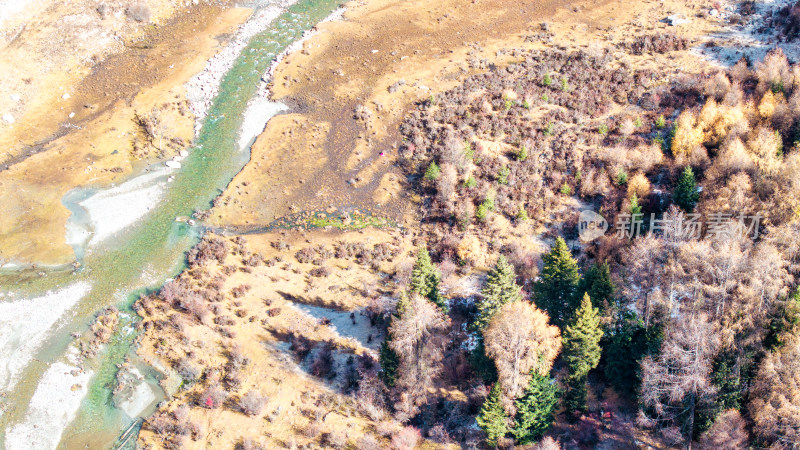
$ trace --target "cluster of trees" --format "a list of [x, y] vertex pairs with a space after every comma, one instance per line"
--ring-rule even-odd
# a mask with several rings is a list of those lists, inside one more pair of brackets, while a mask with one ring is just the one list
[[[589, 372], [599, 364], [601, 353], [600, 343], [603, 332], [598, 308], [589, 297], [595, 293], [598, 304], [607, 305], [614, 292], [607, 265], [592, 267], [583, 278], [579, 275], [577, 263], [560, 237], [547, 255], [542, 278], [534, 287], [534, 301], [529, 301], [523, 293], [513, 266], [501, 255], [488, 275], [479, 298], [475, 303], [468, 325], [475, 342], [470, 360], [479, 383], [491, 383], [492, 387], [477, 416], [477, 422], [485, 432], [489, 445], [497, 445], [501, 439], [512, 438], [523, 445], [541, 439], [554, 420], [554, 413], [561, 400], [568, 411], [576, 416], [586, 410], [587, 380]], [[426, 248], [418, 252], [407, 294], [399, 300], [380, 353], [381, 376], [395, 397], [396, 412], [406, 420], [411, 419], [427, 401], [440, 373], [443, 355], [451, 340], [449, 310], [439, 291], [440, 277]], [[562, 384], [553, 375], [553, 367], [560, 355], [569, 372]], [[555, 312], [554, 325], [548, 311]]]
[[[587, 404], [587, 381], [607, 383], [639, 405], [638, 424], [673, 442], [743, 442], [763, 446], [800, 446], [800, 395], [794, 392], [796, 373], [800, 372], [800, 351], [797, 279], [800, 267], [800, 66], [790, 66], [778, 50], [753, 67], [741, 62], [726, 72], [680, 78], [656, 92], [635, 92], [640, 104], [650, 105], [649, 125], [621, 119], [618, 127], [600, 126], [590, 143], [600, 145], [593, 156], [556, 144], [560, 128], [544, 127], [533, 133], [537, 143], [525, 141], [523, 125], [516, 108], [525, 108], [524, 92], [546, 89], [523, 69], [535, 86], [522, 85], [522, 94], [497, 90], [485, 108], [464, 99], [477, 85], [508, 86], [507, 80], [477, 79], [453, 94], [458, 101], [428, 107], [427, 135], [412, 120], [405, 125], [409, 161], [431, 168], [420, 186], [434, 197], [432, 214], [450, 218], [449, 225], [465, 234], [473, 220], [460, 220], [460, 192], [468, 196], [475, 212], [497, 209], [519, 222], [519, 213], [544, 197], [541, 180], [534, 183], [522, 169], [552, 160], [562, 175], [548, 174], [548, 189], [594, 201], [614, 224], [619, 213], [659, 215], [666, 225], [634, 240], [607, 235], [584, 248], [584, 271], [560, 238], [544, 256], [538, 278], [518, 280], [511, 263], [501, 256], [490, 273], [468, 321], [476, 342], [469, 361], [475, 378], [492, 386], [476, 418], [493, 445], [512, 436], [517, 442], [531, 442], [543, 436], [560, 402], [568, 416], [584, 412]], [[419, 258], [411, 290], [432, 305], [446, 323], [448, 306], [435, 286], [440, 281], [427, 253]], [[520, 149], [509, 156], [488, 156], [472, 142], [491, 136], [505, 136], [504, 143]], [[698, 237], [685, 229], [694, 212], [707, 222]], [[569, 88], [554, 96], [569, 109]], [[559, 67], [583, 64], [581, 55]], [[391, 358], [385, 358], [384, 373], [391, 372]], [[475, 167], [477, 160], [498, 165]], [[488, 130], [479, 120], [492, 118]], [[517, 67], [507, 77], [518, 80]]]

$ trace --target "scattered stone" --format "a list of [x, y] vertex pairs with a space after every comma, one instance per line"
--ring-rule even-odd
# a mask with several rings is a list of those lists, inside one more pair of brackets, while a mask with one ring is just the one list
[[13, 115], [9, 113], [7, 113], [2, 116], [3, 121], [4, 121], [9, 124], [13, 124], [15, 121], [15, 119]]
[[66, 94], [63, 94], [61, 98], [65, 100], [69, 99], [71, 97], [69, 93], [64, 93]]
[[10, 95], [10, 99], [14, 102], [19, 102], [21, 99], [20, 95], [15, 93]]
[[685, 24], [687, 24], [691, 21], [689, 19], [681, 15], [671, 15], [666, 18], [666, 22], [670, 25], [673, 26], [677, 26]]
[[169, 168], [176, 169], [180, 169], [181, 167], [181, 163], [175, 161], [169, 160], [165, 162], [165, 165]]

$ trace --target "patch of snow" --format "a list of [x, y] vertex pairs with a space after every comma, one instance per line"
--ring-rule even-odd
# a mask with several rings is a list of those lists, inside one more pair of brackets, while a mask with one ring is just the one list
[[133, 224], [153, 210], [165, 193], [168, 174], [168, 168], [155, 168], [143, 174], [132, 178], [117, 186], [102, 190], [81, 201], [76, 205], [87, 212], [88, 223], [80, 223], [75, 220], [69, 220], [67, 224], [67, 243], [74, 246], [80, 246], [87, 242], [89, 246], [95, 245], [101, 242]]
[[17, 384], [19, 375], [32, 359], [35, 351], [39, 348], [47, 337], [48, 333], [69, 310], [84, 296], [90, 291], [90, 284], [85, 282], [79, 282], [35, 298], [7, 301], [0, 303], [0, 356], [0, 390], [11, 390]]
[[263, 132], [267, 122], [273, 117], [279, 113], [288, 109], [286, 105], [278, 102], [274, 102], [262, 96], [256, 96], [248, 105], [243, 117], [243, 122], [240, 130], [238, 143], [241, 150], [251, 146], [257, 136]]
[[53, 449], [57, 448], [64, 430], [75, 417], [82, 401], [88, 391], [88, 386], [92, 373], [82, 371], [71, 365], [61, 362], [54, 362], [44, 374], [30, 401], [28, 411], [22, 422], [8, 428], [6, 433], [5, 442], [6, 449]]

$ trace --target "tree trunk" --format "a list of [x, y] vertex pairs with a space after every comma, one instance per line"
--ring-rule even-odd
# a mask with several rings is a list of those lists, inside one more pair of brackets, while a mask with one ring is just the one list
[[691, 450], [692, 446], [693, 436], [693, 432], [695, 413], [695, 395], [693, 392], [690, 396], [689, 416], [688, 423], [688, 449]]

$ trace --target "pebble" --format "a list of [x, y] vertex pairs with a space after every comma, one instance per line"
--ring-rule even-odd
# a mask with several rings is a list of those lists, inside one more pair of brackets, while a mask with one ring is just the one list
[[15, 121], [15, 119], [13, 115], [9, 113], [7, 113], [2, 116], [3, 121], [8, 122], [6, 123], [13, 124]]
[[65, 100], [69, 99], [71, 97], [69, 93], [64, 93], [66, 94], [63, 94], [61, 98]]
[[14, 102], [19, 102], [21, 99], [20, 95], [15, 93], [10, 95], [10, 99]]

